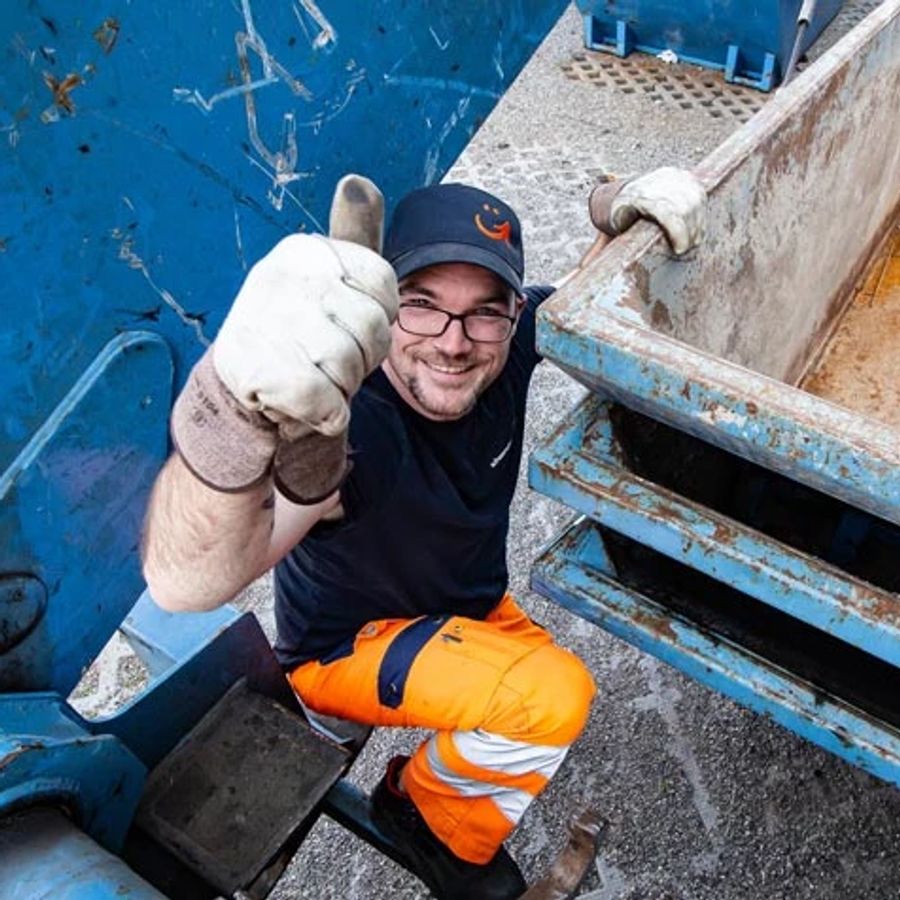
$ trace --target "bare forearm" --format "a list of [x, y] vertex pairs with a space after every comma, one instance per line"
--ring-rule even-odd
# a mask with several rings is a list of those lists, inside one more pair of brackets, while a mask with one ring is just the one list
[[[171, 438], [177, 450], [158, 477], [149, 505], [142, 549], [144, 574], [155, 602], [169, 611], [206, 610], [222, 604], [287, 553], [325, 515], [335, 515], [341, 483], [348, 471], [346, 440], [351, 397], [388, 352], [399, 300], [395, 270], [380, 256], [383, 197], [375, 185], [360, 176], [348, 175], [339, 182], [329, 222], [336, 241], [316, 235], [291, 234], [281, 240], [248, 274], [211, 347], [192, 368], [171, 412]], [[276, 510], [276, 483], [282, 501]]]
[[192, 475], [176, 453], [165, 465], [154, 487], [145, 523], [142, 554], [145, 579], [156, 602], [168, 611], [200, 611], [214, 608], [226, 602], [264, 570], [274, 521], [274, 495], [270, 479], [256, 487], [237, 493], [226, 493], [209, 488]]

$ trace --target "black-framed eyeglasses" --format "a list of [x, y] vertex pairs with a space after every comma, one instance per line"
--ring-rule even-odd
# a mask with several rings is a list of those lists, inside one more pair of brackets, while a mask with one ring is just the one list
[[419, 336], [436, 337], [443, 335], [453, 320], [460, 320], [466, 339], [474, 342], [499, 343], [506, 341], [512, 333], [517, 317], [499, 313], [471, 312], [463, 314], [454, 314], [434, 307], [400, 303], [397, 322], [403, 331]]

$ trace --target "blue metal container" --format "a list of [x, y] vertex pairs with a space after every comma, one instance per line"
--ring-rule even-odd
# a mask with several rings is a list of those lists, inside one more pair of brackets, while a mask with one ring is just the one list
[[168, 449], [167, 420], [172, 394], [217, 330], [248, 268], [288, 232], [323, 230], [335, 182], [349, 170], [367, 175], [382, 187], [389, 207], [407, 190], [439, 180], [559, 16], [564, 0], [497, 0], [477, 5], [332, 2], [183, 2], [138, 6], [123, 0], [72, 4], [51, 0], [37, 6], [22, 1], [4, 5], [0, 17], [0, 274], [4, 285], [0, 329], [0, 690], [71, 690], [142, 590], [136, 551], [147, 490]]
[[[32, 805], [64, 806], [82, 832], [112, 852], [120, 852], [150, 771], [238, 680], [290, 707], [292, 695], [256, 621], [229, 608], [197, 617], [168, 617], [145, 596], [124, 628], [155, 676], [145, 691], [111, 719], [86, 722], [65, 700], [143, 590], [137, 553], [146, 494], [169, 449], [167, 422], [173, 395], [218, 329], [249, 267], [287, 233], [323, 231], [335, 182], [351, 170], [371, 177], [384, 191], [389, 209], [404, 192], [440, 179], [562, 12], [565, 0], [494, 0], [478, 4], [282, 0], [275, 2], [192, 0], [152, 4], [13, 0], [0, 10], [0, 457], [0, 817]], [[4, 897], [23, 879], [8, 866], [0, 875]], [[76, 839], [65, 852], [75, 863], [86, 845]], [[51, 874], [71, 872], [65, 859]]]
[[[537, 562], [532, 578], [537, 589], [585, 617], [871, 772], [900, 785], [900, 584], [896, 563], [900, 542], [900, 435], [893, 409], [875, 419], [802, 390], [804, 375], [815, 365], [869, 262], [900, 215], [900, 119], [893, 113], [900, 90], [900, 0], [887, 0], [864, 22], [793, 81], [697, 168], [709, 194], [709, 221], [705, 242], [688, 257], [673, 258], [657, 226], [642, 223], [612, 243], [596, 261], [540, 309], [537, 348], [594, 391], [531, 459], [530, 484], [583, 515]], [[877, 382], [864, 372], [858, 384], [877, 396]]]
[[[691, 0], [678, 4], [655, 0], [577, 0], [584, 19], [585, 43], [589, 49], [610, 51], [625, 57], [634, 50], [655, 54], [668, 49], [675, 52], [680, 60], [724, 71], [726, 80], [768, 91], [780, 82], [794, 43], [802, 0]], [[802, 49], [808, 48], [841, 7], [842, 0], [819, 0], [803, 38]]]

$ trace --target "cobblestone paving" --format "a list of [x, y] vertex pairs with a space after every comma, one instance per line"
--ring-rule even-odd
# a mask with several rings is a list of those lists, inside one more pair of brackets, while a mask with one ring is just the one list
[[[565, 839], [565, 822], [586, 802], [599, 808], [610, 822], [606, 840], [583, 894], [583, 900], [653, 900], [665, 898], [840, 900], [900, 898], [900, 793], [756, 715], [742, 709], [528, 591], [527, 574], [531, 561], [570, 516], [566, 510], [527, 490], [523, 480], [514, 502], [510, 549], [512, 587], [533, 616], [588, 662], [600, 689], [588, 727], [544, 797], [532, 806], [509, 845], [529, 878], [541, 874]], [[652, 100], [647, 94], [567, 79], [563, 70], [582, 49], [580, 18], [570, 9], [447, 178], [477, 184], [500, 195], [521, 213], [525, 237], [528, 274], [532, 283], [552, 279], [574, 264], [592, 240], [584, 200], [600, 172], [631, 172], [662, 164], [692, 165], [720, 143], [738, 122]], [[372, 900], [388, 897], [404, 900], [428, 896], [416, 881], [335, 824], [319, 822], [273, 895], [278, 900], [297, 898]], [[581, 395], [581, 387], [545, 363], [536, 373], [530, 401], [527, 447], [533, 447]], [[375, 734], [353, 770], [353, 779], [366, 789], [375, 784], [389, 756], [415, 747], [420, 734], [383, 730]], [[271, 630], [271, 588], [267, 578], [249, 589], [244, 600]], [[848, 3], [843, 27], [874, 3]]]

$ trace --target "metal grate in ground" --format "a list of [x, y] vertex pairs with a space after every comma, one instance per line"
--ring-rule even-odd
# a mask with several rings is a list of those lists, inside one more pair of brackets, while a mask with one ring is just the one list
[[[622, 58], [604, 52], [581, 50], [560, 67], [567, 78], [630, 94], [644, 93], [657, 102], [677, 105], [684, 109], [702, 108], [713, 118], [744, 122], [763, 106], [770, 94], [726, 82], [722, 73], [700, 67], [676, 63], [667, 63], [654, 56], [638, 53]], [[839, 12], [800, 61], [799, 70], [816, 59], [881, 4], [884, 0], [847, 0]]]
[[623, 58], [601, 52], [585, 50], [573, 54], [571, 60], [560, 65], [566, 78], [629, 94], [644, 94], [654, 102], [677, 106], [685, 110], [700, 109], [713, 118], [745, 122], [762, 107], [769, 95], [747, 88], [727, 83], [721, 73], [699, 67], [665, 62], [655, 57], [639, 53]]

